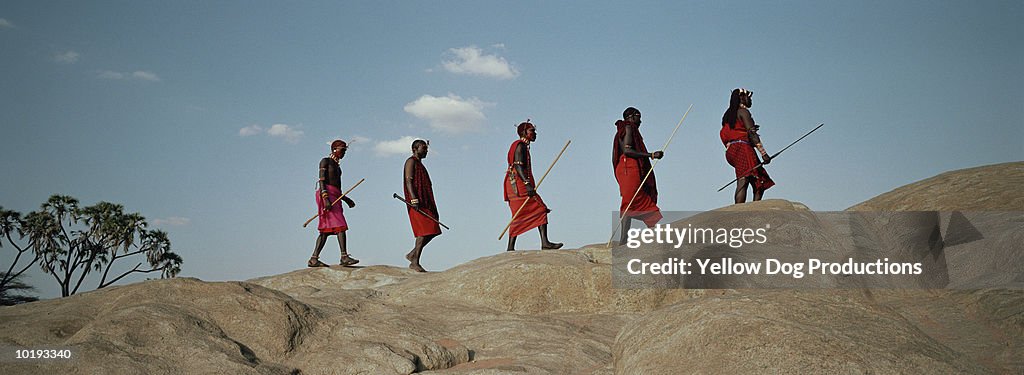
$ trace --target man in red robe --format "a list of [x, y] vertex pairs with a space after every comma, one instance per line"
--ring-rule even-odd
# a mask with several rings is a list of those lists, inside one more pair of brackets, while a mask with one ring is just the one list
[[421, 272], [427, 272], [420, 264], [420, 258], [424, 247], [435, 237], [442, 232], [438, 221], [439, 217], [429, 175], [421, 160], [427, 156], [428, 150], [428, 142], [417, 139], [411, 145], [413, 155], [406, 160], [404, 167], [404, 191], [405, 199], [408, 204], [408, 213], [415, 240], [415, 247], [405, 256], [410, 262], [409, 268]]
[[[331, 154], [320, 161], [319, 170], [318, 192], [316, 196], [316, 203], [320, 213], [318, 227], [319, 233], [312, 256], [306, 264], [310, 267], [325, 267], [329, 266], [318, 259], [329, 235], [337, 235], [341, 255], [340, 266], [348, 266], [358, 264], [358, 260], [349, 256], [347, 249], [347, 240], [346, 233], [348, 228], [341, 204], [331, 204], [342, 194], [341, 187], [341, 177], [342, 173], [339, 163], [347, 151], [347, 144], [341, 140], [336, 140], [331, 143]], [[341, 198], [351, 209], [355, 206], [354, 201], [347, 196]]]
[[752, 92], [742, 88], [732, 90], [729, 107], [723, 116], [720, 137], [726, 148], [726, 160], [733, 167], [738, 180], [733, 202], [737, 204], [746, 202], [747, 186], [753, 185], [753, 201], [758, 201], [762, 199], [764, 191], [771, 187], [775, 184], [763, 167], [759, 166], [760, 162], [755, 154], [755, 148], [760, 152], [764, 165], [769, 164], [771, 160], [764, 148], [757, 133], [758, 126], [754, 122], [748, 108], [752, 105]]
[[[641, 116], [640, 111], [630, 106], [623, 113], [623, 119], [616, 122], [617, 131], [613, 142], [612, 159], [616, 179], [619, 185], [621, 200], [620, 208], [621, 228], [620, 244], [625, 243], [627, 232], [631, 225], [633, 219], [641, 220], [649, 227], [655, 226], [663, 217], [657, 204], [658, 195], [655, 177], [652, 168], [651, 159], [661, 159], [664, 155], [663, 151], [648, 152], [639, 129], [641, 122]], [[644, 181], [649, 172], [649, 177]]]
[[535, 141], [537, 136], [536, 127], [528, 121], [518, 125], [517, 132], [520, 138], [512, 143], [509, 149], [507, 157], [508, 165], [504, 181], [504, 200], [508, 202], [514, 219], [509, 228], [509, 235], [507, 251], [514, 251], [517, 236], [534, 228], [538, 228], [540, 235], [542, 249], [560, 249], [564, 244], [550, 242], [547, 235], [547, 214], [551, 211], [536, 192], [530, 153], [530, 144]]

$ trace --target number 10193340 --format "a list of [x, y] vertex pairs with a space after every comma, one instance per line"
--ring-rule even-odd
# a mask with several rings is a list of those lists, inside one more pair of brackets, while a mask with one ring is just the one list
[[68, 349], [63, 349], [59, 350], [55, 349], [20, 349], [15, 351], [15, 359], [72, 359], [72, 352]]

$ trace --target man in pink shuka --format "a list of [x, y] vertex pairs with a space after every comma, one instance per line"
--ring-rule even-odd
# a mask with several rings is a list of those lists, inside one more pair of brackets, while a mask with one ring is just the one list
[[[348, 266], [358, 264], [358, 260], [349, 256], [346, 244], [346, 232], [348, 228], [341, 204], [334, 205], [330, 204], [341, 196], [341, 178], [342, 172], [340, 168], [339, 161], [344, 157], [347, 150], [347, 144], [341, 140], [336, 140], [331, 143], [331, 154], [320, 161], [319, 166], [319, 173], [318, 192], [316, 196], [316, 202], [320, 213], [318, 227], [319, 233], [313, 253], [307, 264], [310, 267], [325, 267], [329, 266], [319, 260], [319, 255], [325, 244], [328, 237], [333, 234], [338, 238], [341, 256], [340, 266]], [[355, 205], [353, 200], [346, 196], [341, 199], [352, 209]]]

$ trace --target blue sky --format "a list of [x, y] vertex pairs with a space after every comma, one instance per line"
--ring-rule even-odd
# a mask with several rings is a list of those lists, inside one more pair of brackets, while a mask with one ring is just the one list
[[[333, 138], [355, 140], [342, 164], [345, 186], [367, 179], [352, 195], [358, 206], [348, 212], [350, 250], [363, 264], [401, 264], [413, 241], [404, 209], [390, 194], [401, 191], [401, 169], [411, 137], [430, 138], [432, 151], [427, 160], [443, 221], [453, 228], [426, 247], [423, 265], [438, 271], [505, 248], [496, 238], [510, 216], [500, 187], [508, 145], [516, 138], [514, 125], [530, 117], [538, 127], [539, 139], [532, 148], [538, 176], [568, 139], [574, 142], [539, 190], [551, 208], [551, 238], [573, 247], [607, 240], [619, 198], [610, 163], [613, 124], [628, 105], [644, 112], [643, 133], [651, 150], [661, 147], [689, 104], [695, 106], [657, 168], [661, 208], [678, 211], [714, 209], [731, 203], [731, 193], [714, 191], [734, 176], [717, 135], [731, 88], [745, 87], [755, 92], [752, 112], [772, 153], [821, 122], [827, 125], [768, 167], [778, 185], [765, 196], [802, 202], [816, 210], [839, 210], [912, 181], [955, 169], [1024, 159], [1024, 127], [1020, 126], [1023, 48], [1019, 40], [1024, 6], [1020, 1], [684, 2], [275, 2], [253, 1], [185, 2], [55, 2], [7, 1], [0, 3], [0, 167], [0, 206], [28, 213], [55, 193], [72, 195], [87, 205], [105, 200], [122, 204], [170, 234], [174, 249], [186, 259], [181, 275], [210, 280], [239, 280], [291, 271], [304, 265], [317, 233], [300, 224], [314, 212], [313, 195], [317, 164]], [[30, 280], [45, 297], [54, 295], [53, 281], [34, 270]], [[519, 248], [538, 248], [538, 236], [533, 231], [519, 238]], [[336, 243], [328, 243], [323, 259], [337, 263]]]

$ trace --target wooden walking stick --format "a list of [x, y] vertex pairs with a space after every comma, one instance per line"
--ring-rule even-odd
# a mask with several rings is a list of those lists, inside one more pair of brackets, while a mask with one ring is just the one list
[[[344, 197], [362, 183], [366, 179], [364, 178], [358, 181], [357, 183], [352, 186], [340, 196], [335, 200], [331, 204], [332, 206], [336, 204]], [[306, 221], [303, 225], [304, 228], [312, 221], [317, 218], [322, 214], [318, 212], [318, 213]]]
[[[618, 222], [614, 224], [612, 233], [606, 247], [610, 248], [616, 232], [619, 228], [618, 227], [628, 211], [639, 192], [643, 187], [646, 181], [649, 177], [660, 160], [661, 159], [656, 159], [642, 180], [638, 188], [630, 200], [625, 209], [621, 213]], [[666, 142], [664, 146], [660, 151], [664, 152], [670, 144], [674, 136], [692, 108], [692, 103], [688, 108]]]
[[[534, 188], [534, 191], [538, 191], [537, 190], [548, 174], [570, 144], [572, 140], [568, 140], [566, 144], [553, 161], [547, 170]], [[519, 208], [513, 215], [511, 220], [505, 227], [497, 239], [499, 240], [503, 237], [510, 227], [516, 218], [533, 196], [528, 196], [527, 198]]]
[[[774, 154], [770, 156], [770, 160], [774, 160], [778, 156], [787, 149], [795, 144], [812, 133], [817, 130], [825, 124], [823, 122], [816, 127], [784, 148]], [[720, 192], [734, 182], [738, 181], [740, 178], [744, 178], [750, 175], [750, 173], [764, 165], [763, 163], [759, 163], [752, 168], [748, 170], [741, 176], [736, 178], [716, 191]]]

